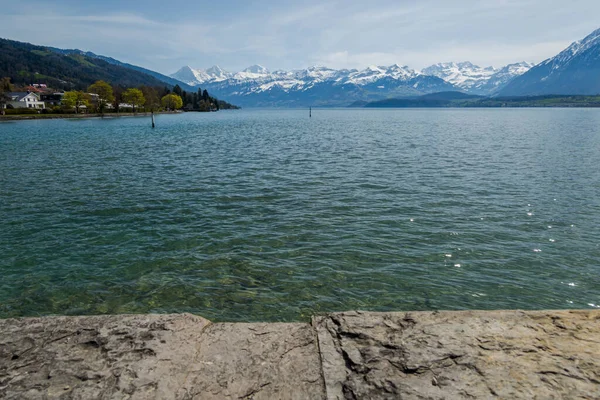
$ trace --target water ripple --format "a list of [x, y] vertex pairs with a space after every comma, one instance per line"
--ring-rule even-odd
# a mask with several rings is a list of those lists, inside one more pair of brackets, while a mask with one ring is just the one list
[[44, 315], [150, 312], [194, 312], [214, 320], [250, 320], [283, 321], [303, 319], [314, 313], [357, 308], [375, 310], [594, 308], [600, 304], [600, 168], [600, 111], [592, 110], [317, 110], [310, 121], [302, 111], [276, 110], [159, 116], [154, 131], [143, 118], [70, 121], [36, 121], [0, 125], [0, 317]]

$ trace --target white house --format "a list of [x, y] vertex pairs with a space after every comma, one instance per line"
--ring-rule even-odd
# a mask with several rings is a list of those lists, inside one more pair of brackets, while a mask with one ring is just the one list
[[4, 108], [22, 108], [45, 109], [45, 102], [41, 101], [39, 95], [33, 92], [10, 92], [5, 94], [8, 96], [8, 100], [4, 106]]

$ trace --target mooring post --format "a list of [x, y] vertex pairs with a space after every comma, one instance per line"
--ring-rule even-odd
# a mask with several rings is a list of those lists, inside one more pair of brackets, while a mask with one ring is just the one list
[[152, 126], [152, 128], [155, 128], [155, 123], [154, 112], [152, 110], [151, 114]]

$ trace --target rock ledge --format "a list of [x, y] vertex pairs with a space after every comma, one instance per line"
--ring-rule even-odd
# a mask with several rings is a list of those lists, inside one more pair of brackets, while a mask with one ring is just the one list
[[347, 312], [314, 317], [312, 323], [251, 323], [247, 324], [215, 323], [191, 314], [29, 318], [0, 320], [0, 399], [365, 399], [461, 399], [465, 398], [542, 399], [600, 399], [600, 310], [581, 311], [467, 311], [375, 313], [369, 312]]

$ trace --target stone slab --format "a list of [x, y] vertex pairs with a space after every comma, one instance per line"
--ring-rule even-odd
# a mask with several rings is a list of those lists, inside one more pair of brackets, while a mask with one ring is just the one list
[[359, 312], [338, 313], [313, 318], [312, 325], [302, 323], [246, 324], [216, 323], [188, 314], [34, 318], [0, 320], [0, 399], [399, 399], [460, 399], [464, 398], [539, 399], [600, 399], [600, 310], [586, 311], [486, 311], [381, 313]]
[[0, 320], [0, 399], [208, 399], [325, 398], [315, 332], [309, 324], [211, 324], [208, 320], [188, 314], [174, 315], [153, 315], [31, 318]]
[[208, 327], [203, 334], [198, 357], [195, 361], [188, 380], [183, 388], [188, 398], [208, 399], [324, 399], [325, 395], [316, 336], [314, 329], [308, 324], [264, 323], [218, 323]]
[[491, 398], [516, 399], [600, 399], [600, 310], [584, 311], [467, 311], [461, 312], [339, 313], [312, 319], [317, 332], [323, 363], [323, 371], [328, 399], [461, 399], [468, 398], [487, 399]]
[[211, 324], [208, 320], [188, 314], [176, 315], [93, 316], [87, 317], [54, 317], [0, 320], [0, 398], [13, 399], [121, 399], [174, 398], [189, 372], [189, 367], [196, 354], [189, 349], [195, 349], [203, 330]]

